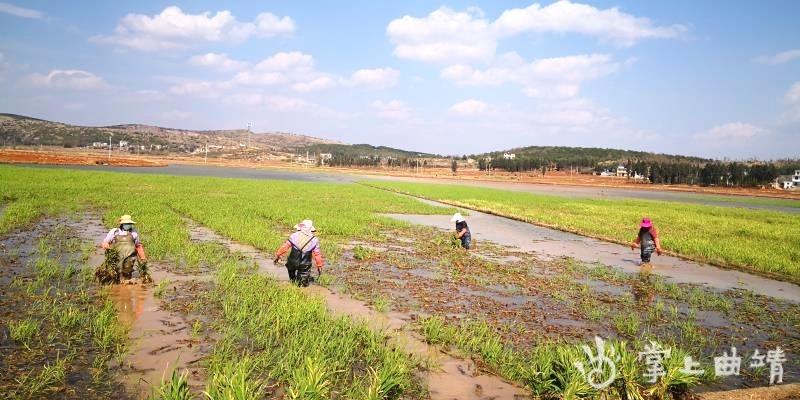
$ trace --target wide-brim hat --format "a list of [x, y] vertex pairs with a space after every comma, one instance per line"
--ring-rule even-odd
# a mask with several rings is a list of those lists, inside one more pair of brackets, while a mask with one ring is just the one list
[[451, 218], [451, 222], [461, 222], [465, 220], [461, 214], [459, 213], [455, 213]]
[[648, 228], [652, 227], [652, 221], [648, 218], [643, 218], [640, 224], [640, 227], [643, 228]]
[[119, 220], [119, 224], [136, 224], [136, 222], [131, 219], [133, 218], [129, 215], [122, 215]]
[[316, 229], [313, 225], [313, 224], [312, 220], [311, 220], [306, 219], [299, 223], [294, 226], [294, 229], [298, 231], [303, 230], [308, 230], [313, 232], [317, 230]]

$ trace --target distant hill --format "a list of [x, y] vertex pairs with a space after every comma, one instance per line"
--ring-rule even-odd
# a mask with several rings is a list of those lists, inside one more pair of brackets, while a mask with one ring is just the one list
[[640, 151], [602, 148], [567, 147], [561, 146], [531, 146], [491, 152], [470, 156], [477, 159], [489, 157], [493, 159], [502, 158], [503, 153], [513, 153], [516, 159], [531, 159], [568, 166], [594, 167], [600, 164], [624, 164], [630, 161], [659, 162], [669, 162], [704, 163], [712, 161], [711, 159], [689, 156], [663, 154]]
[[131, 149], [141, 150], [143, 145], [146, 151], [175, 152], [192, 152], [208, 144], [212, 152], [224, 152], [236, 150], [249, 143], [252, 148], [270, 152], [291, 153], [313, 144], [334, 144], [338, 142], [302, 135], [278, 132], [272, 133], [251, 133], [246, 130], [191, 130], [168, 128], [139, 124], [132, 124], [96, 127], [78, 126], [44, 120], [20, 115], [0, 113], [0, 145], [39, 145], [68, 147], [82, 147], [91, 146], [95, 143], [107, 143], [111, 133], [113, 145], [118, 146], [120, 141], [128, 142]]
[[334, 144], [328, 143], [326, 144], [315, 144], [304, 147], [301, 151], [308, 151], [311, 153], [329, 153], [335, 156], [352, 156], [357, 157], [362, 156], [366, 156], [382, 158], [382, 157], [403, 158], [433, 158], [442, 156], [432, 154], [399, 149], [383, 146], [374, 146], [367, 144]]

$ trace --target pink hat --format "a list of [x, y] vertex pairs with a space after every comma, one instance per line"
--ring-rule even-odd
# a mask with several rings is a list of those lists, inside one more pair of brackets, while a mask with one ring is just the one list
[[642, 219], [640, 226], [642, 228], [648, 228], [652, 227], [652, 223], [650, 219], [646, 217]]

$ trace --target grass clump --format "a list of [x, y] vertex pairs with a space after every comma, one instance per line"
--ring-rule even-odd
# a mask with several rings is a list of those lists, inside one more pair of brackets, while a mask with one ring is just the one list
[[[218, 360], [231, 359], [236, 354], [242, 354], [253, 359], [253, 376], [268, 375], [271, 381], [286, 385], [290, 398], [328, 398], [331, 393], [341, 393], [352, 398], [362, 398], [370, 393], [383, 393], [387, 399], [398, 398], [419, 388], [412, 378], [411, 372], [415, 365], [410, 356], [385, 344], [387, 339], [383, 334], [372, 331], [363, 321], [354, 321], [344, 316], [338, 317], [331, 316], [322, 298], [311, 297], [298, 288], [284, 286], [270, 278], [250, 273], [248, 265], [229, 260], [221, 266], [217, 275], [217, 287], [214, 294], [221, 310], [223, 341], [217, 346]], [[369, 366], [371, 370], [358, 367]]]

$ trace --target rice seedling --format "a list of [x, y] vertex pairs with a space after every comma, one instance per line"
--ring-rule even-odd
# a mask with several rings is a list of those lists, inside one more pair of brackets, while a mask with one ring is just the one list
[[11, 339], [20, 343], [30, 350], [29, 345], [39, 331], [40, 326], [40, 322], [31, 318], [28, 318], [23, 320], [9, 322], [9, 331]]
[[47, 391], [55, 389], [55, 386], [63, 382], [66, 374], [66, 358], [57, 357], [53, 363], [46, 363], [38, 374], [34, 374], [34, 371], [31, 371], [17, 380], [18, 387], [14, 397], [23, 398], [36, 398], [41, 396]]
[[254, 400], [264, 398], [266, 387], [265, 381], [257, 376], [258, 361], [250, 357], [246, 356], [236, 360], [229, 360], [211, 364], [213, 369], [211, 372], [206, 389], [203, 393], [208, 400]]
[[167, 288], [172, 282], [168, 279], [165, 279], [161, 281], [155, 286], [153, 293], [154, 296], [158, 298], [162, 297]]
[[636, 313], [626, 313], [622, 314], [618, 314], [614, 316], [613, 321], [615, 329], [622, 335], [631, 338], [636, 336], [639, 331], [641, 323], [639, 318]]
[[188, 382], [186, 373], [178, 373], [176, 369], [173, 369], [168, 379], [166, 373], [162, 378], [161, 384], [149, 398], [151, 400], [191, 400], [196, 398], [191, 391]]
[[373, 305], [376, 311], [380, 313], [386, 313], [389, 309], [391, 305], [391, 301], [390, 299], [383, 296], [377, 296], [373, 301]]
[[800, 216], [789, 213], [649, 200], [591, 199], [571, 198], [466, 186], [382, 181], [369, 181], [368, 185], [442, 201], [452, 204], [555, 227], [563, 230], [626, 243], [633, 239], [635, 223], [646, 214], [655, 220], [662, 234], [662, 244], [666, 249], [687, 257], [735, 266], [754, 271], [775, 274], [796, 282], [800, 281], [800, 264], [793, 260], [800, 260], [800, 249], [787, 248], [783, 244], [789, 242], [800, 242]]

